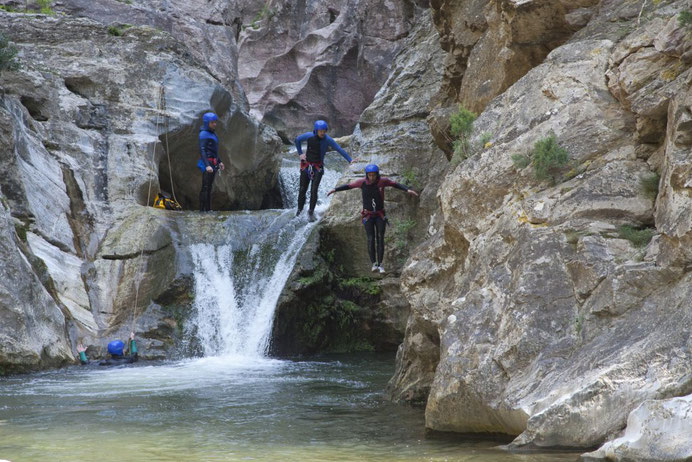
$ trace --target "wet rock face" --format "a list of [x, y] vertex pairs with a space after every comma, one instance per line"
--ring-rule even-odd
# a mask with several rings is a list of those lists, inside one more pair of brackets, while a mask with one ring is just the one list
[[412, 1], [353, 0], [303, 1], [290, 0], [278, 3], [253, 2], [245, 17], [238, 41], [238, 67], [240, 77], [254, 115], [273, 126], [286, 138], [291, 140], [298, 134], [309, 130], [316, 119], [326, 119], [330, 124], [333, 137], [350, 134], [362, 112], [369, 104], [389, 74], [392, 60], [413, 26], [416, 7]]
[[[688, 212], [689, 200], [689, 112], [690, 62], [677, 58], [686, 54], [676, 20], [684, 1], [649, 9], [637, 28], [638, 9], [607, 2], [583, 18], [567, 15], [583, 27], [575, 36], [549, 53], [545, 60], [488, 103], [476, 121], [470, 141], [473, 155], [448, 172], [438, 193], [440, 210], [429, 223], [433, 236], [418, 248], [402, 272], [402, 291], [412, 305], [406, 336], [398, 357], [391, 393], [396, 400], [418, 400], [427, 395], [426, 425], [435, 430], [465, 432], [500, 432], [518, 436], [511, 447], [594, 447], [624, 428], [628, 414], [647, 399], [663, 399], [690, 393], [692, 347], [686, 327], [691, 320]], [[511, 156], [528, 154], [536, 142], [553, 133], [569, 154], [570, 164], [557, 175], [556, 184], [536, 179], [531, 166], [523, 168]], [[661, 176], [658, 191], [645, 193], [644, 180], [657, 171]], [[627, 230], [633, 228], [655, 238], [639, 243]], [[480, 142], [483, 133], [491, 134], [492, 146], [483, 148]]]
[[0, 351], [0, 376], [9, 373], [26, 371], [58, 366], [71, 362], [73, 358], [69, 343], [66, 339], [66, 318], [39, 277], [46, 277], [46, 268], [39, 259], [32, 256], [21, 236], [26, 240], [26, 231], [11, 217], [7, 204], [7, 199], [0, 194], [0, 268], [0, 318], [2, 322], [0, 329], [0, 337], [2, 344]]
[[[190, 55], [185, 46], [168, 34], [147, 26], [134, 26], [121, 30], [122, 35], [110, 33], [104, 25], [84, 18], [1, 13], [0, 26], [17, 46], [22, 67], [16, 72], [3, 72], [0, 117], [3, 122], [0, 132], [0, 155], [6, 173], [0, 180], [3, 198], [21, 230], [22, 250], [28, 260], [40, 262], [41, 270], [24, 266], [25, 279], [39, 278], [52, 297], [37, 303], [10, 301], [2, 308], [25, 309], [30, 317], [56, 306], [64, 319], [55, 324], [63, 330], [53, 338], [63, 346], [75, 341], [98, 342], [105, 331], [130, 322], [136, 312], [139, 316], [175, 278], [176, 252], [172, 244], [172, 230], [165, 218], [166, 212], [146, 207], [160, 189], [159, 175], [167, 175], [168, 162], [162, 149], [163, 133], [191, 132], [192, 139], [170, 148], [182, 186], [198, 179], [196, 139], [201, 114], [211, 109], [219, 112], [222, 135], [221, 156], [226, 161], [228, 182], [216, 181], [216, 205], [257, 209], [276, 186], [279, 139], [272, 130], [250, 119], [241, 102]], [[45, 358], [31, 364], [55, 364], [66, 359], [63, 349], [45, 348]], [[158, 351], [149, 351], [158, 357], [166, 353], [162, 343]]]

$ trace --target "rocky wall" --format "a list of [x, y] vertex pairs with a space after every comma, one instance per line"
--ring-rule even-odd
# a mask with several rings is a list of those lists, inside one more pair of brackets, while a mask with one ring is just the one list
[[[63, 319], [46, 328], [60, 331], [53, 338], [62, 347], [45, 349], [43, 360], [26, 360], [28, 366], [56, 365], [66, 360], [64, 346], [81, 342], [101, 344], [118, 328], [128, 332], [134, 325], [144, 345], [143, 352], [154, 357], [164, 356], [170, 345], [146, 335], [171, 321], [162, 313], [138, 327], [134, 319], [143, 315], [152, 301], [164, 294], [175, 280], [177, 254], [172, 244], [175, 228], [169, 221], [168, 212], [148, 207], [159, 190], [160, 167], [168, 164], [163, 146], [165, 132], [179, 133], [187, 130], [195, 143], [201, 114], [211, 109], [219, 111], [222, 142], [232, 139], [220, 150], [228, 165], [227, 175], [244, 179], [233, 183], [217, 182], [217, 207], [225, 199], [229, 207], [258, 208], [277, 186], [279, 140], [274, 131], [249, 118], [241, 102], [171, 35], [149, 26], [130, 26], [115, 33], [100, 23], [84, 18], [0, 12], [0, 27], [18, 49], [19, 70], [3, 72], [0, 101], [2, 161], [6, 173], [0, 180], [0, 186], [8, 211], [18, 225], [14, 241], [29, 261], [39, 263], [21, 268], [27, 281], [38, 278], [51, 296], [40, 303], [10, 298], [2, 309], [24, 310], [29, 318], [56, 307]], [[197, 150], [183, 150], [174, 145], [170, 150], [178, 170], [196, 179]], [[9, 335], [12, 323], [3, 323], [0, 329]], [[268, 176], [247, 175], [260, 169]]]
[[[411, 305], [410, 327], [397, 360], [397, 372], [389, 387], [394, 400], [426, 402], [426, 427], [441, 431], [506, 433], [517, 437], [510, 447], [593, 447], [624, 429], [628, 414], [647, 399], [662, 399], [689, 394], [691, 345], [684, 326], [690, 324], [690, 261], [684, 243], [690, 236], [684, 212], [688, 199], [689, 134], [690, 32], [678, 19], [684, 1], [648, 6], [603, 1], [597, 5], [581, 5], [580, 31], [552, 50], [543, 61], [489, 102], [476, 121], [470, 141], [473, 155], [448, 172], [439, 191], [440, 216], [430, 222], [433, 236], [415, 251], [402, 273], [402, 290]], [[555, 173], [552, 181], [536, 179], [529, 160], [534, 143], [553, 134], [569, 154], [569, 165]], [[541, 2], [502, 2], [501, 7], [528, 8]], [[564, 6], [556, 1], [552, 15], [562, 16]], [[540, 7], [526, 18], [543, 18]], [[462, 55], [455, 63], [470, 66]], [[660, 173], [658, 185], [646, 187]], [[647, 237], [637, 241], [635, 231]]]

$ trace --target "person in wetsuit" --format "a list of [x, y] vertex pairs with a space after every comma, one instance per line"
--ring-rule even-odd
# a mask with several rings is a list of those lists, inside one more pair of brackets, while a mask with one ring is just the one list
[[380, 177], [378, 165], [370, 164], [365, 167], [366, 177], [351, 183], [337, 187], [329, 191], [328, 195], [344, 190], [360, 188], [362, 193], [363, 205], [361, 216], [367, 237], [369, 255], [372, 263], [372, 272], [386, 273], [382, 265], [384, 256], [384, 237], [387, 220], [384, 208], [384, 188], [389, 187], [394, 187], [415, 196], [419, 196], [416, 192], [408, 187], [395, 182], [387, 178]]
[[[336, 141], [326, 134], [328, 130], [328, 124], [323, 120], [319, 120], [315, 122], [313, 132], [308, 132], [298, 136], [295, 140], [295, 144], [301, 161], [300, 170], [300, 184], [298, 198], [298, 208], [296, 216], [300, 215], [305, 205], [308, 186], [311, 182], [310, 205], [309, 203], [308, 217], [310, 222], [315, 221], [314, 211], [317, 203], [319, 185], [321, 181], [324, 171], [323, 161], [328, 148], [331, 147], [338, 152], [350, 163], [356, 162], [341, 148]], [[307, 141], [307, 148], [305, 153], [303, 153], [302, 143]]]
[[202, 172], [202, 186], [199, 199], [199, 210], [203, 212], [211, 210], [211, 197], [213, 182], [217, 171], [226, 169], [222, 161], [220, 160], [218, 150], [218, 138], [215, 132], [218, 120], [217, 114], [211, 112], [203, 114], [203, 123], [199, 133], [200, 160], [198, 162], [198, 166]]
[[[138, 361], [138, 355], [136, 342], [134, 338], [135, 334], [132, 332], [129, 339], [129, 355], [124, 355], [124, 341], [118, 339], [111, 341], [108, 345], [108, 352], [112, 357], [107, 358], [98, 362], [98, 366], [115, 366], [133, 363]], [[85, 365], [90, 363], [86, 355], [86, 349], [80, 342], [77, 347], [81, 364]]]

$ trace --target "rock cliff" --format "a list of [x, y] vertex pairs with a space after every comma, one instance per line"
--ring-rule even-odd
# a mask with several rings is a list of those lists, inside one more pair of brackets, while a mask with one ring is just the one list
[[[458, 102], [481, 111], [469, 140], [470, 155], [447, 173], [438, 193], [439, 213], [430, 225], [433, 235], [413, 252], [401, 276], [403, 292], [411, 305], [411, 318], [389, 390], [395, 400], [426, 401], [426, 425], [435, 430], [465, 432], [499, 432], [517, 436], [511, 447], [593, 447], [624, 429], [629, 413], [643, 402], [686, 395], [690, 392], [692, 346], [686, 328], [692, 317], [689, 241], [690, 96], [692, 31], [677, 18], [686, 2], [646, 5], [615, 2], [569, 2], [499, 1], [495, 2], [430, 2], [449, 58], [439, 107]], [[569, 164], [547, 181], [536, 179], [530, 160], [535, 143], [553, 135], [569, 155]], [[530, 21], [540, 22], [547, 30], [530, 29], [541, 36], [528, 41], [507, 31], [527, 32]], [[443, 133], [445, 124], [430, 117], [432, 133]], [[499, 55], [489, 76], [488, 49]], [[474, 89], [486, 72], [486, 90]], [[522, 72], [508, 78], [503, 66]], [[555, 26], [563, 32], [554, 36], [549, 33]], [[527, 50], [529, 43], [544, 51]], [[516, 59], [526, 66], [513, 66]]]
[[324, 118], [330, 122], [333, 135], [340, 136], [350, 134], [364, 109], [370, 104], [390, 72], [392, 59], [401, 48], [415, 21], [416, 2], [408, 0], [394, 2], [379, 0], [350, 0], [304, 1], [290, 0], [286, 1], [248, 2], [238, 36], [239, 77], [248, 97], [253, 115], [276, 128], [284, 138], [292, 140], [297, 134], [307, 131], [316, 119]]
[[[162, 186], [169, 190], [168, 171], [170, 155], [176, 189], [184, 206], [195, 207], [200, 181], [194, 169], [197, 160], [196, 137], [201, 113], [214, 109], [220, 116], [221, 156], [227, 160], [229, 181], [218, 181], [214, 199], [216, 207], [259, 208], [277, 189], [279, 139], [273, 130], [254, 121], [243, 108], [246, 101], [239, 100], [188, 51], [186, 46], [169, 34], [147, 25], [111, 29], [90, 19], [0, 12], [0, 27], [19, 50], [20, 69], [3, 73], [0, 105], [3, 177], [0, 182], [9, 234], [14, 223], [15, 233], [5, 244], [8, 263], [33, 291], [6, 279], [1, 283], [11, 298], [0, 305], [3, 315], [23, 310], [28, 319], [41, 317], [49, 321], [40, 334], [3, 322], [0, 330], [15, 339], [12, 352], [3, 355], [3, 367], [12, 369], [43, 367], [67, 361], [70, 344], [80, 339], [94, 341], [104, 333], [129, 323], [135, 312], [142, 314], [150, 302], [165, 291], [177, 275], [171, 231], [161, 212], [146, 207]], [[164, 344], [154, 340], [149, 351], [153, 356], [165, 354]], [[245, 156], [229, 156], [229, 152], [241, 151]]]

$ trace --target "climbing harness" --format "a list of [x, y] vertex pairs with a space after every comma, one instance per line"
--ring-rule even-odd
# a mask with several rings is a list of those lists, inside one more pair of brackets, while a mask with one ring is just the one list
[[308, 177], [312, 180], [316, 172], [320, 172], [324, 165], [320, 162], [310, 162], [306, 160], [301, 160], [300, 171], [307, 170]]

